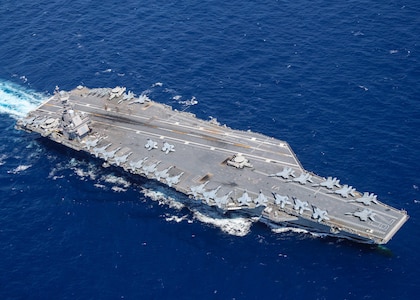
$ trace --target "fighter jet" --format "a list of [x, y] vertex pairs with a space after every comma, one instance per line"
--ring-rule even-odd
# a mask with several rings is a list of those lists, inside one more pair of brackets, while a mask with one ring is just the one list
[[254, 204], [255, 202], [256, 206], [265, 205], [268, 201], [267, 197], [263, 194], [261, 190], [260, 191], [258, 197], [254, 199]]
[[232, 193], [232, 191], [229, 192], [229, 193], [221, 197], [217, 197], [214, 199], [218, 207], [223, 208], [228, 203], [230, 196]]
[[361, 211], [359, 210], [355, 212], [351, 213], [346, 213], [346, 215], [351, 215], [357, 217], [362, 221], [366, 221], [369, 219], [375, 222], [375, 219], [376, 213], [369, 209], [365, 209]]
[[248, 205], [248, 203], [252, 202], [252, 200], [250, 196], [248, 194], [246, 190], [245, 190], [241, 197], [240, 197], [236, 200], [242, 205]]
[[108, 151], [104, 151], [102, 154], [104, 159], [107, 160], [110, 158], [113, 158], [115, 156], [116, 152], [117, 152], [122, 148], [120, 147], [119, 147], [114, 150], [106, 152]]
[[157, 149], [158, 148], [157, 143], [150, 139], [148, 139], [146, 145], [145, 143], [145, 148], [150, 151], [150, 150], [155, 149]]
[[169, 176], [168, 172], [170, 172], [168, 171], [174, 167], [172, 166], [168, 167], [168, 168], [161, 171], [155, 171], [155, 177], [159, 182], [161, 178], [165, 179]]
[[134, 99], [135, 95], [132, 91], [129, 91], [123, 95], [123, 101], [128, 101]]
[[290, 202], [288, 196], [283, 196], [276, 193], [273, 193], [273, 194], [275, 198], [275, 204], [280, 205], [281, 208], [283, 208], [286, 206], [284, 205], [290, 204], [291, 206], [292, 202]]
[[96, 147], [99, 141], [99, 138], [96, 139], [92, 140], [86, 140], [84, 141], [85, 147], [86, 148], [89, 150], [91, 149], [89, 148]]
[[142, 169], [144, 173], [146, 176], [150, 173], [154, 173], [157, 169], [157, 167], [161, 162], [159, 161], [155, 163], [147, 166], [143, 166]]
[[371, 204], [371, 203], [378, 204], [377, 197], [378, 196], [372, 193], [365, 192], [362, 197], [358, 198], [354, 200], [349, 200], [348, 202], [354, 202], [362, 203], [367, 206]]
[[93, 152], [96, 158], [97, 157], [99, 156], [99, 154], [103, 154], [108, 147], [112, 145], [112, 143], [110, 143], [100, 148], [97, 147], [93, 148]]
[[339, 188], [342, 186], [338, 183], [341, 181], [336, 178], [337, 177], [331, 178], [333, 177], [328, 177], [328, 178], [319, 184], [315, 184], [312, 186], [320, 186], [328, 188], [326, 189], [332, 189], [335, 185], [335, 187]]
[[133, 152], [129, 152], [129, 153], [125, 155], [119, 156], [114, 157], [114, 160], [117, 166], [120, 166], [120, 164], [125, 163], [127, 161], [128, 155], [129, 157], [132, 153]]
[[192, 194], [194, 197], [195, 199], [198, 195], [199, 194], [203, 194], [205, 191], [205, 186], [210, 182], [208, 181], [207, 181], [202, 184], [197, 186], [193, 186], [189, 189], [191, 189], [191, 192], [188, 194]]
[[221, 186], [216, 187], [218, 188], [208, 191], [206, 191], [202, 193], [204, 198], [205, 199], [208, 204], [210, 199], [214, 200], [216, 197], [217, 192], [220, 190]]
[[124, 101], [128, 101], [134, 99], [135, 95], [133, 92], [129, 91], [123, 94], [121, 99], [117, 102], [119, 104], [123, 102]]
[[149, 97], [145, 94], [143, 94], [138, 97], [138, 98], [128, 104], [131, 104], [129, 105], [137, 103], [141, 104], [144, 104], [145, 102], [149, 102], [151, 101]]
[[347, 184], [340, 189], [334, 191], [335, 194], [339, 194], [340, 195], [344, 198], [346, 198], [350, 195], [354, 197], [355, 196], [354, 194], [355, 190], [352, 186], [348, 186]]
[[289, 167], [284, 167], [282, 171], [274, 174], [271, 174], [268, 176], [273, 177], [281, 177], [285, 179], [288, 179], [290, 176], [295, 177], [294, 171]]
[[181, 172], [180, 174], [175, 176], [166, 178], [167, 185], [170, 187], [172, 187], [172, 185], [180, 183], [179, 182], [180, 178], [184, 173], [185, 172]]
[[149, 158], [147, 157], [144, 158], [136, 162], [133, 162], [133, 161], [129, 163], [131, 169], [134, 171], [137, 169], [139, 169], [143, 166], [144, 162]]
[[287, 180], [290, 181], [297, 182], [301, 184], [302, 185], [306, 184], [306, 182], [313, 182], [312, 179], [312, 175], [311, 175], [308, 173], [301, 173], [300, 177], [294, 178], [291, 180]]
[[318, 222], [322, 222], [324, 220], [330, 220], [330, 219], [326, 210], [322, 210], [314, 206], [314, 211], [312, 217], [313, 218], [318, 220]]
[[306, 210], [310, 211], [308, 202], [299, 200], [300, 199], [294, 198], [294, 200], [295, 204], [293, 208], [299, 212], [299, 214], [302, 214], [304, 210]]
[[161, 150], [167, 154], [170, 152], [174, 152], [175, 151], [174, 146], [174, 145], [167, 143], [169, 142], [164, 142], [164, 144]]

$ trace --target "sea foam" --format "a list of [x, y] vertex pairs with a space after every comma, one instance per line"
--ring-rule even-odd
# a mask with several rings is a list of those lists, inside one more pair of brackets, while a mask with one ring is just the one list
[[0, 113], [7, 114], [12, 117], [16, 119], [24, 117], [27, 113], [34, 109], [45, 101], [48, 98], [42, 94], [26, 88], [8, 81], [0, 80]]
[[[250, 231], [251, 225], [257, 220], [253, 218], [225, 216], [222, 215], [215, 210], [204, 206], [204, 203], [203, 206], [187, 205], [188, 209], [192, 212], [193, 219], [213, 226], [230, 235], [239, 236], [246, 236]], [[180, 210], [186, 206], [181, 199], [177, 199], [177, 197], [173, 195], [169, 195], [164, 192], [151, 189], [143, 189], [142, 193], [147, 197], [154, 201], [156, 201], [161, 205], [165, 205], [175, 209]], [[178, 223], [185, 220], [190, 223], [193, 222], [186, 216], [179, 217], [175, 215], [165, 215], [165, 220], [172, 222], [174, 221]]]

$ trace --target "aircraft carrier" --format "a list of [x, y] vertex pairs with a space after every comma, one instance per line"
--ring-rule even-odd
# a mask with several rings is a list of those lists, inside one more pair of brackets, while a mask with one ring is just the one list
[[335, 177], [324, 178], [304, 169], [287, 142], [249, 131], [239, 131], [220, 124], [215, 120], [205, 121], [197, 118], [191, 113], [174, 110], [169, 106], [155, 102], [144, 95], [137, 97], [123, 87], [91, 89], [80, 86], [69, 92], [56, 90], [52, 97], [17, 123], [16, 128], [38, 133], [44, 137], [78, 151], [83, 151], [103, 160], [105, 164], [119, 167], [129, 173], [158, 181], [186, 195], [189, 201], [206, 205], [228, 215], [232, 211], [256, 218], [274, 228], [291, 227], [372, 244], [386, 244], [409, 218], [406, 211], [391, 207], [379, 201], [376, 195], [370, 192], [359, 192], [349, 184], [343, 184]]

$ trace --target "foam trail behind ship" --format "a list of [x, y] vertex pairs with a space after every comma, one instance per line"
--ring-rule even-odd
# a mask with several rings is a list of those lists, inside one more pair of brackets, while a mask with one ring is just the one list
[[37, 107], [47, 100], [47, 96], [6, 80], [0, 79], [0, 114], [6, 114], [13, 118], [18, 119], [23, 117], [29, 112]]

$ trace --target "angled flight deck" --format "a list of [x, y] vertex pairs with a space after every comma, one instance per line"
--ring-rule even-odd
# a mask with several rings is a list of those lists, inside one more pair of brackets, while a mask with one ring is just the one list
[[107, 164], [118, 166], [128, 172], [159, 181], [189, 196], [192, 200], [225, 212], [233, 211], [242, 212], [246, 215], [257, 217], [263, 222], [273, 227], [289, 226], [351, 239], [359, 242], [382, 244], [387, 243], [408, 218], [406, 211], [396, 209], [380, 202], [375, 194], [367, 192], [362, 193], [332, 177], [323, 178], [305, 170], [287, 142], [249, 131], [234, 130], [215, 121], [206, 121], [198, 119], [191, 113], [177, 111], [166, 105], [152, 101], [145, 96], [138, 97], [121, 87], [92, 89], [80, 86], [69, 92], [58, 92], [45, 103], [33, 111], [24, 119], [17, 123], [18, 128], [34, 132], [73, 149], [87, 152], [106, 161]]

